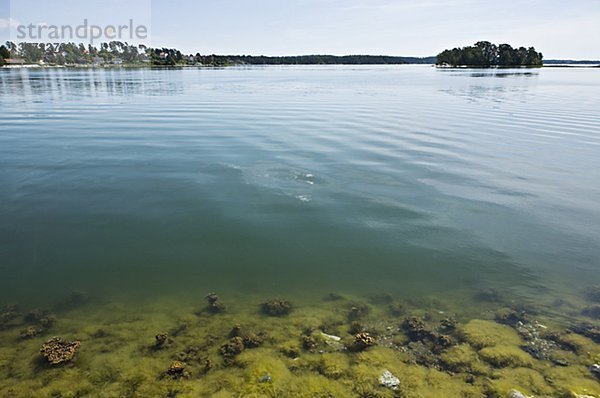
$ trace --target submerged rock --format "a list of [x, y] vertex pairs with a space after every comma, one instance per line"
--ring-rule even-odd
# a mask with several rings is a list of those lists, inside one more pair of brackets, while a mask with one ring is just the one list
[[207, 310], [212, 313], [222, 313], [226, 311], [226, 306], [220, 300], [219, 296], [215, 293], [209, 293], [206, 297], [206, 298], [208, 302], [208, 306]]
[[593, 325], [589, 323], [580, 323], [570, 328], [571, 331], [589, 338], [596, 343], [600, 344], [600, 326]]
[[388, 370], [386, 369], [383, 373], [379, 378], [379, 382], [382, 386], [396, 390], [400, 384], [400, 380], [395, 376]]
[[0, 307], [0, 328], [4, 326], [10, 322], [10, 321], [19, 316], [19, 312], [17, 306], [15, 305], [5, 305]]
[[320, 332], [321, 335], [324, 339], [333, 341], [338, 342], [342, 341], [341, 340], [341, 337], [333, 335], [328, 334], [323, 332]]
[[223, 357], [225, 364], [229, 366], [235, 362], [235, 357], [241, 353], [245, 348], [244, 341], [242, 337], [237, 336], [232, 338], [226, 343], [222, 345], [220, 349], [220, 353]]
[[499, 323], [504, 324], [510, 326], [515, 326], [519, 322], [526, 323], [528, 322], [527, 313], [523, 311], [516, 310], [512, 308], [499, 308], [495, 313], [495, 320]]
[[59, 337], [53, 337], [42, 345], [40, 351], [43, 357], [52, 365], [56, 365], [71, 361], [80, 346], [80, 341], [66, 341]]
[[452, 317], [449, 317], [442, 319], [439, 324], [440, 331], [441, 330], [445, 332], [451, 332], [455, 330], [458, 323], [456, 319]]
[[269, 373], [266, 374], [258, 379], [259, 384], [260, 383], [263, 383], [272, 382], [272, 377]]
[[530, 396], [528, 396], [524, 394], [517, 390], [514, 389], [510, 392], [509, 397], [510, 398], [533, 398]]
[[306, 335], [301, 337], [302, 346], [305, 350], [309, 350], [314, 349], [318, 345], [316, 340], [311, 336], [310, 335]]
[[254, 348], [258, 347], [263, 344], [263, 343], [266, 338], [266, 334], [261, 332], [261, 333], [260, 333], [249, 332], [245, 333], [241, 336], [243, 340], [244, 346], [246, 348]]
[[413, 316], [406, 319], [403, 324], [403, 327], [406, 332], [408, 336], [412, 341], [433, 340], [436, 336], [434, 332], [425, 322], [422, 318]]
[[28, 339], [36, 337], [42, 334], [44, 330], [42, 328], [35, 326], [30, 326], [20, 331], [20, 337], [23, 339]]
[[264, 314], [271, 316], [278, 316], [278, 317], [287, 315], [291, 312], [293, 308], [292, 304], [288, 301], [283, 299], [270, 299], [265, 302], [261, 304], [261, 309]]
[[366, 349], [375, 345], [377, 340], [371, 335], [367, 332], [363, 332], [355, 335], [354, 340], [350, 348], [355, 351], [362, 351]]
[[357, 320], [365, 316], [370, 312], [370, 308], [367, 305], [363, 304], [355, 304], [350, 307], [349, 311], [347, 316], [349, 321]]
[[155, 335], [155, 342], [153, 346], [151, 347], [156, 350], [164, 348], [172, 343], [172, 340], [171, 340], [166, 332], [162, 332]]
[[31, 311], [24, 316], [24, 322], [31, 324], [36, 324], [45, 329], [49, 328], [55, 323], [56, 319], [55, 315], [48, 310], [44, 310], [36, 309]]
[[165, 372], [165, 375], [173, 379], [174, 380], [176, 380], [189, 377], [189, 373], [186, 370], [186, 364], [182, 362], [178, 361], [173, 361], [169, 367]]
[[213, 368], [213, 364], [211, 360], [201, 347], [195, 346], [189, 346], [184, 349], [184, 351], [179, 352], [176, 356], [177, 360], [186, 364], [196, 364], [195, 370], [199, 370], [202, 375], [206, 373]]
[[556, 342], [543, 337], [547, 330], [545, 326], [538, 323], [525, 323], [518, 321], [514, 326], [515, 329], [524, 340], [527, 343], [521, 348], [525, 351], [537, 359], [550, 359], [553, 353], [559, 348]]
[[242, 338], [245, 348], [255, 348], [260, 346], [268, 337], [266, 333], [261, 331], [257, 333], [251, 330], [247, 330], [240, 325], [234, 325], [228, 334], [229, 339], [230, 338], [238, 337]]
[[593, 364], [589, 369], [591, 373], [595, 375], [596, 377], [600, 378], [600, 365], [596, 364]]

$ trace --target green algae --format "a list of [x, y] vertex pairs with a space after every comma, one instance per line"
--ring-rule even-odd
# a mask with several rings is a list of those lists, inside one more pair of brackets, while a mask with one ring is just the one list
[[512, 390], [517, 390], [528, 396], [532, 395], [537, 396], [551, 396], [557, 393], [546, 381], [543, 375], [531, 369], [525, 368], [509, 368], [495, 371], [494, 371], [485, 382], [486, 391], [490, 397], [508, 397]]
[[495, 346], [500, 344], [516, 346], [523, 344], [523, 342], [515, 330], [507, 326], [490, 321], [477, 319], [475, 319], [464, 325], [460, 330], [465, 341], [474, 347], [478, 349], [486, 347]]
[[474, 349], [469, 344], [459, 344], [459, 345], [452, 347], [441, 354], [441, 359], [449, 371], [460, 373], [485, 374], [489, 372], [489, 366], [482, 362]]
[[496, 367], [531, 367], [534, 361], [532, 357], [521, 349], [517, 347], [506, 345], [499, 345], [491, 347], [486, 347], [480, 350], [478, 354], [484, 360]]
[[[283, 318], [260, 314], [260, 297], [239, 301], [228, 296], [228, 312], [215, 314], [201, 310], [202, 302], [162, 301], [141, 305], [118, 303], [89, 303], [83, 308], [58, 313], [51, 333], [82, 341], [82, 348], [72, 363], [56, 368], [47, 367], [39, 358], [39, 347], [48, 335], [22, 340], [18, 338], [18, 328], [0, 330], [0, 339], [8, 344], [0, 345], [0, 396], [31, 396], [32, 391], [47, 397], [320, 397], [505, 397], [513, 389], [535, 396], [564, 396], [573, 393], [599, 396], [598, 382], [588, 370], [589, 365], [598, 360], [599, 346], [591, 340], [574, 333], [560, 333], [561, 348], [552, 353], [564, 359], [567, 366], [557, 367], [549, 360], [536, 360], [520, 348], [525, 343], [513, 328], [489, 320], [469, 319], [451, 332], [455, 343], [431, 354], [439, 359], [427, 366], [415, 364], [410, 351], [410, 339], [400, 327], [402, 320], [389, 313], [388, 301], [370, 302], [368, 311], [360, 316], [361, 325], [377, 339], [377, 345], [360, 352], [349, 350], [354, 337], [350, 332], [352, 320], [348, 319], [348, 309], [361, 303], [360, 298], [348, 295], [335, 300], [309, 302], [294, 298], [295, 310]], [[243, 341], [245, 336], [263, 336], [260, 344], [244, 347], [231, 364], [226, 364], [218, 350], [231, 339], [234, 329]], [[417, 309], [406, 303], [406, 314], [422, 314], [430, 325], [438, 325], [448, 315]], [[163, 376], [173, 361], [184, 361], [189, 376], [175, 380]], [[401, 380], [396, 391], [379, 385], [378, 378], [387, 369]], [[156, 335], [162, 332], [168, 333], [169, 343], [155, 350]], [[306, 336], [313, 338], [316, 345], [307, 349], [302, 343]], [[334, 345], [321, 331], [341, 337]]]

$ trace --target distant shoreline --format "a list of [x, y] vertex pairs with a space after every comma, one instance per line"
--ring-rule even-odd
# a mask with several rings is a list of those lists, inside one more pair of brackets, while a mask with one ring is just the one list
[[513, 66], [507, 67], [490, 67], [468, 66], [437, 66], [433, 63], [423, 63], [373, 64], [369, 63], [359, 64], [293, 64], [236, 64], [219, 66], [209, 65], [149, 65], [145, 64], [117, 65], [91, 65], [85, 64], [63, 65], [44, 65], [36, 64], [8, 65], [0, 66], [0, 69], [112, 69], [211, 69], [218, 69], [236, 67], [254, 67], [267, 66], [271, 67], [282, 66], [392, 66], [413, 65], [434, 66], [439, 69], [528, 69], [551, 68], [600, 68], [600, 63], [594, 64], [564, 63], [564, 64], [552, 63], [534, 67], [517, 67]]

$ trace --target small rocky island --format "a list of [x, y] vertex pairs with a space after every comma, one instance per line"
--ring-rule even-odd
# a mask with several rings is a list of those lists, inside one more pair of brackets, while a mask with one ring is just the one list
[[444, 50], [437, 57], [437, 66], [456, 67], [478, 67], [482, 68], [499, 67], [541, 67], [543, 64], [543, 54], [536, 51], [534, 47], [525, 48], [525, 47], [514, 48], [508, 44], [502, 44], [498, 45], [485, 41], [480, 41], [471, 46]]

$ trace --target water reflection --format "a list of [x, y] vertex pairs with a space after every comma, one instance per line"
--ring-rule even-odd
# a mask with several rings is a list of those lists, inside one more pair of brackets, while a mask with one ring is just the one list
[[[171, 96], [183, 93], [184, 87], [182, 76], [183, 71], [176, 71], [141, 69], [126, 70], [90, 69], [70, 70], [49, 68], [36, 70], [28, 69], [15, 69], [0, 71], [0, 99], [17, 96], [35, 101], [40, 100], [59, 100], [76, 97], [133, 96], [138, 95], [161, 96]], [[169, 79], [164, 78], [165, 73], [169, 73]]]
[[524, 77], [535, 77], [539, 76], [539, 70], [523, 69], [475, 69], [443, 68], [438, 68], [437, 71], [448, 74], [458, 76], [466, 76], [480, 78], [501, 78]]

